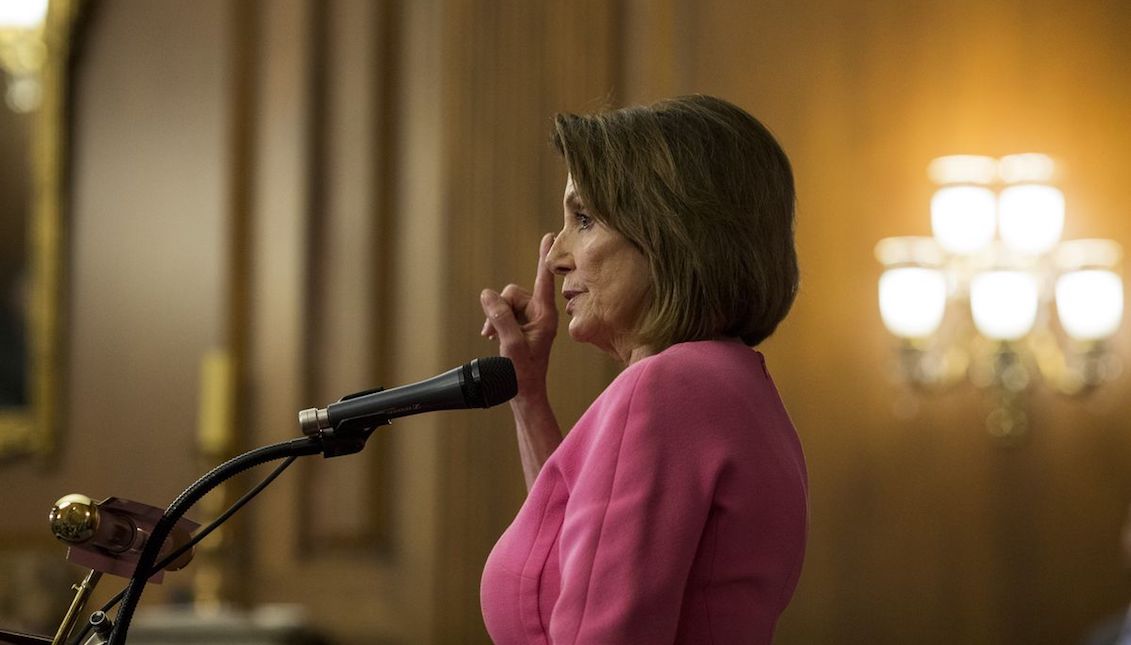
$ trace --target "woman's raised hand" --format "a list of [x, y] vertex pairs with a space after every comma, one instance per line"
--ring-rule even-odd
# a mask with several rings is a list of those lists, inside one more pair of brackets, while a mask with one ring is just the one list
[[554, 240], [554, 235], [549, 233], [541, 239], [533, 293], [515, 284], [509, 284], [499, 293], [487, 288], [482, 291], [480, 300], [486, 319], [480, 335], [490, 338], [499, 338], [500, 354], [513, 362], [518, 382], [518, 397], [544, 396], [550, 351], [557, 330], [558, 313], [555, 301], [555, 283], [553, 273], [545, 260]]
[[562, 440], [561, 431], [549, 403], [546, 382], [550, 351], [557, 330], [558, 314], [555, 302], [555, 276], [545, 260], [555, 239], [552, 233], [542, 237], [533, 294], [511, 283], [500, 294], [487, 288], [481, 294], [481, 303], [486, 319], [481, 334], [487, 337], [499, 339], [501, 355], [510, 359], [514, 365], [518, 384], [518, 393], [511, 403], [518, 433], [519, 450], [528, 489], [532, 486], [541, 468]]
[[544, 396], [550, 351], [558, 327], [558, 313], [555, 301], [555, 284], [553, 272], [546, 263], [546, 257], [554, 240], [554, 234], [546, 234], [541, 240], [537, 270], [532, 293], [514, 284], [508, 284], [500, 294], [490, 289], [483, 289], [480, 299], [486, 320], [480, 335], [490, 338], [499, 338], [500, 354], [513, 362], [518, 382], [518, 397]]

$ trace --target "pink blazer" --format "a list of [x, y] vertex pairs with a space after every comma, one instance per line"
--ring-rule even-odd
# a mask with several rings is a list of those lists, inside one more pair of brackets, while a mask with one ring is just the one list
[[807, 531], [807, 476], [800, 442], [760, 354], [736, 342], [705, 341], [679, 344], [630, 366], [596, 399], [542, 469], [523, 506], [488, 558], [481, 582], [481, 602], [486, 628], [497, 645], [524, 643], [720, 643], [770, 644], [776, 621], [792, 596], [801, 570]]

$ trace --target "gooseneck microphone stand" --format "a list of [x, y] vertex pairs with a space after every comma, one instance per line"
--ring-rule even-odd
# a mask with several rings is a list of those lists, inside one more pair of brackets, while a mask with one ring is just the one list
[[154, 528], [139, 558], [135, 572], [130, 582], [108, 642], [112, 645], [118, 645], [124, 642], [134, 612], [143, 592], [151, 570], [167, 537], [175, 524], [188, 509], [214, 488], [232, 477], [252, 467], [280, 459], [317, 454], [323, 451], [323, 441], [318, 437], [304, 437], [259, 448], [240, 455], [218, 466], [198, 480], [181, 494], [167, 509], [161, 519]]
[[[255, 449], [224, 462], [192, 484], [157, 519], [140, 549], [129, 584], [121, 598], [121, 606], [113, 625], [105, 613], [116, 603], [117, 597], [92, 615], [88, 625], [78, 636], [79, 642], [90, 629], [96, 633], [87, 643], [124, 644], [133, 615], [148, 581], [156, 579], [167, 565], [175, 569], [174, 562], [259, 492], [298, 457], [320, 454], [327, 458], [361, 452], [373, 431], [399, 417], [445, 409], [488, 408], [513, 398], [518, 390], [514, 370], [509, 358], [489, 357], [477, 359], [426, 381], [386, 391], [380, 388], [347, 396], [324, 409], [303, 410], [299, 415], [300, 426], [305, 436]], [[171, 534], [181, 535], [186, 524], [197, 526], [182, 517], [187, 511], [204, 496], [225, 481], [250, 468], [277, 460], [286, 460], [266, 479], [246, 494], [209, 526], [196, 533], [191, 540], [157, 563]], [[33, 635], [0, 630], [0, 642], [21, 645], [65, 645], [78, 615], [103, 571], [117, 573], [122, 561], [117, 552], [99, 552], [91, 562], [97, 563], [82, 584], [75, 587], [77, 594], [54, 639]], [[87, 504], [80, 505], [83, 511], [99, 506], [83, 496], [67, 496], [83, 498]], [[56, 532], [58, 538], [77, 544], [72, 538]], [[132, 504], [160, 514], [161, 510], [123, 501]], [[78, 524], [83, 530], [99, 524], [96, 519], [92, 525]], [[64, 521], [62, 525], [80, 532], [75, 526]], [[135, 530], [142, 535], [141, 528], [130, 529], [131, 541]], [[99, 504], [109, 509], [108, 500]]]

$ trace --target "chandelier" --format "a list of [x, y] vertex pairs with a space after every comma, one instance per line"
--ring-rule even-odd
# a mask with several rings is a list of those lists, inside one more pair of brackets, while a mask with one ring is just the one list
[[1019, 439], [1027, 433], [1024, 393], [1039, 379], [1063, 395], [1082, 395], [1121, 374], [1121, 360], [1110, 351], [1109, 340], [1120, 327], [1124, 304], [1120, 246], [1110, 239], [1061, 240], [1065, 217], [1065, 198], [1055, 184], [1058, 169], [1051, 158], [1042, 154], [1019, 154], [998, 158], [969, 155], [944, 156], [931, 162], [927, 172], [937, 187], [930, 204], [932, 237], [893, 237], [880, 240], [874, 251], [884, 270], [879, 279], [879, 309], [886, 328], [898, 339], [898, 372], [902, 380], [921, 390], [938, 390], [965, 380], [995, 393], [995, 406], [986, 419], [990, 434], [1007, 441]]

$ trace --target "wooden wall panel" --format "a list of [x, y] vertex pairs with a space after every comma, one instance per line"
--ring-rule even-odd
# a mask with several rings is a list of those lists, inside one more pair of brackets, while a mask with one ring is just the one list
[[[258, 396], [253, 398], [254, 445], [296, 436], [298, 409], [322, 406], [348, 393], [371, 387], [395, 368], [374, 366], [381, 357], [381, 338], [402, 319], [386, 312], [380, 319], [370, 298], [379, 277], [392, 289], [390, 277], [374, 271], [374, 255], [395, 247], [383, 237], [377, 205], [388, 186], [378, 175], [376, 155], [387, 147], [377, 133], [391, 116], [376, 111], [383, 102], [391, 61], [377, 59], [389, 31], [387, 6], [353, 0], [318, 3], [296, 0], [260, 4], [256, 18], [261, 36], [257, 59], [261, 89], [257, 92], [255, 207], [251, 378]], [[307, 606], [315, 626], [342, 643], [427, 641], [428, 564], [409, 557], [429, 544], [416, 536], [421, 519], [398, 523], [388, 517], [395, 491], [411, 500], [420, 493], [412, 481], [377, 478], [372, 472], [396, 461], [394, 455], [362, 453], [329, 461], [316, 456], [297, 465], [252, 512], [255, 518], [252, 550], [256, 557], [248, 602], [294, 602]], [[390, 484], [384, 488], [373, 487], [374, 480]]]
[[[304, 84], [309, 76], [309, 35], [305, 28], [308, 8], [302, 0], [259, 4], [255, 65], [257, 82], [252, 159], [254, 164], [251, 256], [248, 373], [251, 384], [248, 406], [249, 445], [264, 445], [296, 436], [295, 410], [307, 395], [303, 361], [303, 336], [306, 332], [305, 283], [310, 257], [305, 242], [307, 227], [307, 141], [303, 136], [308, 125], [309, 109]], [[293, 511], [303, 492], [298, 488], [299, 478], [292, 472], [280, 478], [252, 509], [252, 550], [253, 600], [261, 602], [289, 601], [295, 554], [301, 519]]]
[[[410, 383], [496, 350], [478, 336], [480, 288], [531, 283], [540, 234], [558, 228], [564, 169], [547, 141], [555, 111], [586, 111], [694, 91], [719, 94], [749, 109], [777, 133], [794, 162], [799, 191], [798, 236], [804, 283], [794, 313], [763, 349], [805, 443], [812, 480], [811, 542], [801, 586], [779, 632], [778, 643], [1075, 643], [1088, 623], [1124, 604], [1130, 591], [1118, 557], [1118, 531], [1131, 491], [1127, 375], [1085, 402], [1066, 401], [1037, 386], [1030, 401], [1034, 433], [1027, 444], [1003, 451], [981, 429], [990, 401], [969, 387], [917, 400], [888, 378], [892, 347], [876, 312], [874, 242], [883, 236], [928, 233], [926, 162], [942, 153], [1048, 151], [1064, 160], [1069, 237], [1104, 236], [1131, 247], [1125, 177], [1131, 166], [1128, 10], [1124, 3], [1000, 0], [993, 2], [642, 0], [563, 2], [271, 0], [239, 14], [252, 42], [249, 88], [229, 85], [228, 15], [216, 2], [173, 7], [109, 1], [99, 8], [133, 24], [86, 69], [98, 121], [79, 121], [76, 215], [105, 215], [99, 231], [78, 228], [75, 343], [71, 359], [73, 429], [55, 473], [8, 465], [0, 475], [7, 488], [125, 494], [140, 487], [159, 504], [196, 472], [193, 461], [153, 447], [145, 472], [95, 472], [84, 459], [158, 424], [165, 434], [150, 445], [192, 447], [194, 424], [159, 422], [193, 415], [195, 397], [141, 396], [160, 377], [195, 389], [195, 348], [227, 341], [246, 345], [244, 442], [256, 445], [295, 436], [295, 412], [361, 387]], [[485, 642], [476, 594], [482, 562], [525, 494], [506, 408], [415, 417], [381, 431], [365, 454], [340, 463], [313, 460], [283, 477], [250, 508], [246, 600], [300, 602], [341, 642]], [[617, 371], [602, 354], [569, 341], [562, 324], [549, 382], [562, 425], [568, 427]], [[166, 271], [122, 274], [162, 247], [166, 267], [191, 245], [196, 275], [174, 271], [175, 290], [165, 288]], [[159, 34], [176, 32], [182, 58], [138, 54]], [[103, 356], [110, 343], [137, 326], [128, 362]], [[106, 234], [144, 230], [149, 248], [117, 248]], [[186, 63], [175, 87], [194, 90], [192, 100], [177, 99], [161, 66]], [[121, 132], [115, 124], [121, 100], [148, 106]], [[10, 517], [36, 517], [40, 502], [14, 498]], [[31, 533], [33, 518], [3, 527], [6, 543]], [[137, 172], [153, 180], [120, 188], [142, 158], [187, 166], [142, 164]], [[248, 245], [227, 274], [223, 245]], [[169, 220], [161, 231], [130, 209], [145, 208]], [[1131, 347], [1131, 324], [1114, 341], [1124, 355]], [[225, 217], [244, 218], [245, 229], [223, 230]], [[142, 136], [127, 155], [106, 152]], [[144, 397], [162, 409], [136, 407]]]

